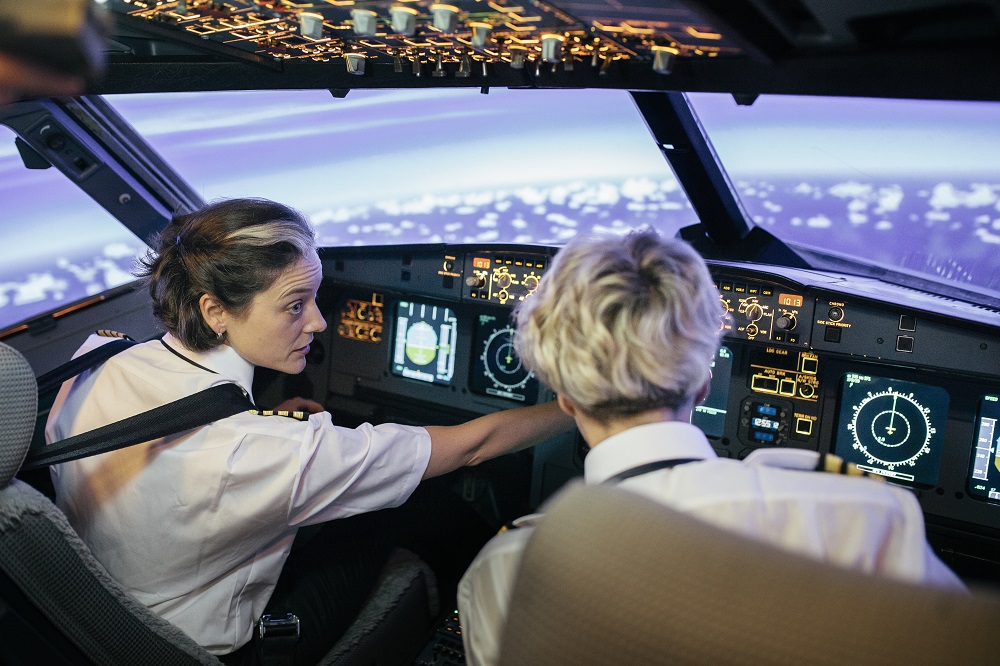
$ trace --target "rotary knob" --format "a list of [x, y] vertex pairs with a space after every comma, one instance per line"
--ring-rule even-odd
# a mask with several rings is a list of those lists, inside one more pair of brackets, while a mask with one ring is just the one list
[[745, 312], [745, 316], [751, 321], [755, 321], [761, 318], [763, 314], [763, 308], [758, 304], [755, 303], [748, 306]]
[[775, 320], [775, 325], [779, 330], [788, 331], [795, 329], [797, 321], [794, 314], [784, 313]]
[[538, 287], [539, 281], [537, 277], [533, 275], [528, 275], [523, 280], [523, 285], [528, 291], [532, 291]]
[[512, 279], [510, 273], [502, 273], [497, 276], [496, 280], [497, 284], [500, 289], [505, 289], [511, 285]]
[[486, 286], [486, 279], [482, 276], [476, 275], [472, 275], [465, 279], [467, 286], [476, 289], [480, 289]]

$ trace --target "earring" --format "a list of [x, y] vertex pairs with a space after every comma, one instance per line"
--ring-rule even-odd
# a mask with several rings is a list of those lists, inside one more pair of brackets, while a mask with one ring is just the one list
[[222, 340], [225, 332], [224, 331], [220, 331], [218, 332], [217, 333], [217, 338], [218, 340]]

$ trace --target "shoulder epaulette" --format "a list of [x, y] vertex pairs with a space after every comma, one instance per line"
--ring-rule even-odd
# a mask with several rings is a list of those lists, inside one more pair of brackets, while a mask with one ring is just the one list
[[253, 410], [248, 410], [250, 414], [260, 416], [278, 416], [290, 418], [300, 421], [304, 421], [308, 420], [309, 414], [304, 411], [271, 410], [263, 410], [251, 409]]
[[115, 338], [129, 340], [133, 339], [125, 334], [115, 331], [106, 329], [96, 330], [95, 334], [101, 337]]
[[885, 481], [884, 477], [880, 475], [870, 473], [861, 469], [854, 463], [845, 461], [843, 458], [832, 454], [819, 454], [815, 470], [817, 471], [841, 474], [849, 476], [867, 477]]
[[510, 531], [525, 527], [533, 527], [536, 525], [543, 515], [542, 513], [534, 513], [522, 516], [510, 521], [502, 526], [497, 533], [498, 535]]

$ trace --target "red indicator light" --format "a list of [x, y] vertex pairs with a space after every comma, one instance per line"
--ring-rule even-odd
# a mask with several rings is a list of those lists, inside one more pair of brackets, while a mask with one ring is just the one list
[[477, 258], [473, 258], [473, 267], [477, 269], [489, 269], [491, 265], [490, 259], [486, 258]]

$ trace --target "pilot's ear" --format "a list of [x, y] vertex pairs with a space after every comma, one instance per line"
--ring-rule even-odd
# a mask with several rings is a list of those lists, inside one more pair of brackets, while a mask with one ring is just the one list
[[226, 328], [225, 319], [226, 312], [220, 301], [212, 295], [205, 293], [199, 299], [199, 308], [203, 318], [207, 325], [217, 334], [224, 333]]
[[577, 412], [577, 408], [574, 402], [569, 398], [561, 394], [557, 394], [557, 402], [562, 411], [568, 415], [575, 418]]

